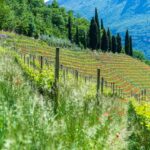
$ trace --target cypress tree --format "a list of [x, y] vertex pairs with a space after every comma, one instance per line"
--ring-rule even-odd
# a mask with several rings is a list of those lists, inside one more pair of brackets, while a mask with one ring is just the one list
[[72, 23], [71, 16], [69, 16], [68, 19], [68, 38], [72, 43]]
[[117, 52], [117, 50], [116, 37], [114, 36], [112, 36], [112, 51], [113, 53]]
[[76, 29], [75, 42], [78, 46], [79, 44], [79, 30], [77, 25]]
[[121, 53], [122, 47], [121, 38], [118, 32], [116, 39], [117, 41], [117, 52], [120, 53]]
[[130, 36], [130, 56], [133, 56], [133, 52], [132, 41], [132, 36]]
[[103, 20], [102, 18], [101, 20], [101, 29], [103, 30], [104, 29]]
[[98, 43], [97, 48], [98, 50], [101, 46], [100, 47], [101, 43], [100, 40], [101, 42], [100, 37], [100, 29], [99, 20], [97, 8], [95, 8], [95, 22], [97, 23], [98, 31]]
[[83, 43], [85, 50], [87, 47], [87, 43], [86, 32], [84, 32], [84, 39]]
[[97, 49], [98, 41], [98, 29], [97, 24], [94, 18], [92, 18], [89, 31], [89, 45], [91, 49], [92, 47], [92, 50]]
[[98, 12], [96, 7], [95, 9], [95, 22], [97, 23], [97, 27], [100, 28], [99, 21]]
[[108, 41], [108, 51], [111, 51], [112, 49], [112, 40], [111, 35], [109, 27], [107, 31]]
[[127, 29], [125, 37], [125, 52], [128, 56], [130, 52], [130, 42], [129, 33]]
[[103, 29], [103, 33], [101, 41], [101, 47], [102, 51], [106, 52], [107, 51], [109, 47], [108, 46], [108, 39], [107, 34], [105, 29]]

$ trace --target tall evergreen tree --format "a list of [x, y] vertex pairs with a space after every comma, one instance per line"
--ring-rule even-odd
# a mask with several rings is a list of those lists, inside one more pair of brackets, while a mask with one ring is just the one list
[[88, 48], [87, 47], [87, 39], [86, 32], [84, 32], [84, 42], [83, 40], [84, 49]]
[[92, 50], [97, 49], [98, 41], [98, 29], [97, 24], [94, 18], [92, 18], [89, 31], [89, 45], [91, 49], [92, 47]]
[[107, 34], [105, 29], [103, 29], [103, 33], [101, 41], [101, 47], [102, 51], [106, 52], [108, 50], [109, 46]]
[[97, 23], [98, 31], [98, 43], [97, 48], [98, 50], [101, 46], [101, 39], [100, 35], [101, 37], [100, 33], [100, 29], [99, 20], [97, 8], [95, 8], [95, 22]]
[[78, 46], [79, 44], [79, 30], [77, 25], [76, 29], [75, 42]]
[[118, 32], [116, 39], [117, 43], [117, 52], [120, 53], [121, 53], [122, 47], [121, 38]]
[[125, 52], [128, 56], [130, 53], [130, 44], [129, 31], [127, 29], [125, 37]]
[[107, 31], [108, 41], [108, 46], [109, 44], [108, 49], [108, 51], [111, 51], [112, 49], [112, 40], [111, 35], [109, 27]]
[[70, 15], [68, 18], [68, 38], [72, 43], [72, 20]]
[[101, 29], [104, 29], [103, 19], [101, 19]]
[[95, 9], [95, 22], [97, 23], [97, 27], [100, 28], [99, 21], [98, 12], [96, 7]]
[[132, 36], [130, 36], [130, 56], [133, 56], [133, 52], [132, 41]]
[[112, 52], [115, 53], [117, 52], [117, 48], [116, 37], [114, 36], [112, 36]]

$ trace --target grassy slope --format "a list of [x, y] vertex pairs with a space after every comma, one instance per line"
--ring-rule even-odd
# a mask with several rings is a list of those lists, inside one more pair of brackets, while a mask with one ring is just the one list
[[127, 118], [126, 111], [127, 107], [127, 103], [121, 99], [115, 98], [106, 97], [100, 96], [100, 102], [101, 102], [99, 106], [97, 106], [95, 98], [92, 93], [87, 92], [89, 85], [84, 86], [82, 85], [76, 85], [74, 81], [68, 82], [64, 85], [61, 85], [59, 105], [59, 109], [57, 119], [55, 117], [51, 109], [51, 104], [49, 99], [48, 102], [46, 97], [43, 102], [43, 97], [40, 96], [24, 79], [22, 72], [14, 62], [11, 56], [8, 52], [7, 54], [0, 54], [0, 97], [1, 101], [0, 108], [0, 149], [65, 149], [99, 149], [113, 150], [122, 149], [127, 149], [127, 142], [125, 139], [127, 136], [126, 126]]

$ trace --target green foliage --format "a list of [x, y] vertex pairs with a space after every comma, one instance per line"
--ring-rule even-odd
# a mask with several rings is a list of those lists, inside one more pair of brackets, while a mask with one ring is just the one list
[[[89, 22], [85, 19], [80, 17], [75, 17], [72, 12], [71, 10], [67, 12], [65, 8], [59, 6], [57, 2], [58, 1], [53, 1], [53, 2], [50, 6], [45, 5], [43, 0], [13, 0], [11, 1], [7, 0], [5, 1], [1, 0], [0, 3], [1, 3], [0, 14], [0, 29], [8, 30], [9, 31], [14, 31], [19, 34], [23, 34], [32, 37], [39, 38], [40, 35], [49, 35], [55, 37], [53, 36], [60, 38], [67, 39], [68, 35], [68, 30], [67, 26], [68, 22], [68, 17], [70, 16], [71, 21], [72, 19], [71, 30], [71, 37], [70, 37], [73, 43], [73, 38], [75, 35], [76, 24], [78, 24], [79, 30], [87, 32]], [[82, 34], [81, 39], [82, 41], [80, 41], [83, 45], [83, 36]], [[83, 33], [78, 33], [81, 34]]]
[[107, 51], [109, 47], [109, 43], [107, 34], [105, 29], [103, 29], [103, 33], [101, 41], [101, 47], [102, 51], [106, 52]]
[[136, 50], [134, 50], [133, 53], [133, 57], [138, 59], [142, 61], [148, 65], [150, 66], [150, 60], [147, 60], [144, 55], [143, 52]]
[[[45, 5], [43, 0], [11, 0], [13, 1], [7, 0], [1, 0], [0, 17], [0, 29], [10, 31], [14, 31], [17, 33], [36, 38], [37, 39], [42, 35], [43, 35], [65, 39], [70, 39], [71, 43], [75, 43], [82, 48], [101, 49], [105, 51], [112, 51], [112, 45], [113, 47], [111, 36], [109, 28], [106, 35], [104, 29], [103, 20], [101, 19], [99, 24], [99, 20], [98, 11], [95, 7], [95, 15], [92, 20], [89, 28], [89, 21], [83, 18], [78, 15], [75, 16], [72, 10], [68, 11], [63, 7], [60, 7], [57, 1], [58, 0], [54, 0], [50, 6]], [[127, 31], [126, 40], [125, 53], [132, 56], [132, 40]], [[120, 52], [121, 46], [119, 38], [119, 43], [116, 51]], [[76, 28], [78, 25], [78, 31]]]
[[91, 21], [89, 32], [89, 45], [92, 50], [96, 50], [99, 42], [98, 39], [99, 30], [96, 22], [94, 16]]
[[145, 56], [144, 56], [143, 52], [135, 50], [133, 53], [133, 57], [138, 59], [141, 60], [145, 60]]
[[72, 43], [72, 19], [70, 15], [68, 18], [68, 26], [67, 24], [68, 28], [68, 38]]
[[76, 29], [75, 42], [78, 46], [79, 44], [79, 30], [77, 26]]
[[129, 32], [127, 29], [125, 37], [125, 53], [128, 55], [133, 56], [133, 52], [132, 43], [132, 38], [133, 37], [129, 36]]
[[103, 30], [104, 29], [103, 20], [102, 18], [101, 20], [101, 29]]
[[49, 91], [49, 88], [50, 90], [52, 86], [54, 81], [54, 69], [50, 68], [48, 70], [44, 69], [45, 70], [40, 71], [40, 64], [37, 62], [35, 62], [35, 65], [36, 69], [33, 68], [28, 66], [28, 64], [24, 64], [24, 62], [20, 59], [18, 55], [14, 53], [15, 54], [13, 54], [17, 62], [21, 67], [24, 72], [24, 73], [30, 81], [31, 81], [38, 87], [40, 91], [44, 91], [45, 92]]
[[150, 106], [148, 102], [144, 102], [140, 103], [133, 99], [132, 99], [130, 103], [129, 103], [128, 120], [128, 128], [131, 133], [129, 137], [129, 144], [128, 149], [132, 150], [133, 149], [137, 150], [140, 149], [146, 150], [150, 149], [150, 135], [149, 137], [150, 131], [150, 112]]
[[125, 39], [125, 52], [128, 56], [130, 52], [130, 42], [129, 35], [129, 31], [127, 29]]

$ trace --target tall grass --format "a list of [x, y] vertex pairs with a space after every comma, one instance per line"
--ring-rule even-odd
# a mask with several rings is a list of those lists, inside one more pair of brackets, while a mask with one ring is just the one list
[[13, 59], [9, 53], [1, 52], [0, 59], [0, 149], [16, 150], [21, 149], [27, 149], [32, 150], [36, 149], [51, 150], [59, 149], [64, 150], [70, 149], [77, 150], [83, 149], [88, 150], [117, 150], [126, 149], [127, 145], [126, 138], [126, 122], [127, 118], [126, 114], [127, 104], [121, 99], [114, 97], [109, 97], [99, 96], [100, 103], [98, 106], [94, 94], [90, 88], [89, 84], [77, 85], [72, 79], [64, 84], [60, 83], [60, 89], [58, 113], [57, 116], [53, 114], [51, 99], [41, 95], [25, 80], [19, 67], [15, 64]]

